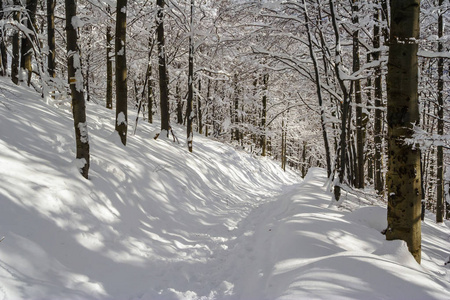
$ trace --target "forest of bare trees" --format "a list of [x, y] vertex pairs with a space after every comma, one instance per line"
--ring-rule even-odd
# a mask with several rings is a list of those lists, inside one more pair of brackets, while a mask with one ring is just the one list
[[[327, 169], [330, 187], [337, 202], [346, 193], [361, 195], [374, 189], [379, 197], [390, 203], [388, 238], [403, 236], [394, 230], [413, 226], [395, 223], [399, 216], [392, 212], [404, 209], [398, 197], [411, 198], [414, 194], [414, 210], [407, 218], [414, 219], [426, 210], [436, 212], [436, 222], [450, 218], [450, 150], [450, 40], [444, 24], [450, 21], [450, 2], [445, 0], [413, 1], [359, 0], [343, 1], [325, 0], [277, 1], [141, 0], [135, 1], [77, 0], [2, 0], [1, 6], [0, 72], [17, 84], [31, 86], [43, 96], [62, 103], [71, 95], [77, 146], [77, 158], [83, 160], [79, 170], [88, 179], [89, 161], [88, 125], [86, 121], [85, 100], [115, 110], [116, 128], [123, 144], [141, 121], [152, 122], [155, 117], [161, 120], [161, 133], [151, 139], [171, 135], [171, 124], [185, 124], [189, 150], [195, 152], [195, 134], [202, 134], [246, 150], [256, 155], [274, 157], [282, 167], [295, 169], [304, 176], [309, 168], [318, 166]], [[135, 121], [128, 118], [128, 109], [140, 109]], [[403, 25], [411, 12], [414, 25]], [[406, 104], [399, 104], [400, 97], [405, 97]], [[396, 162], [409, 164], [397, 168]]]

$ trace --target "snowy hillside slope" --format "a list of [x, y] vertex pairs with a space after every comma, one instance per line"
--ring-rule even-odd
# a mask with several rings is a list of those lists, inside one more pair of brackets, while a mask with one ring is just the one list
[[[194, 140], [194, 153], [189, 153], [184, 144], [184, 128], [174, 127], [181, 143], [152, 138], [160, 125], [140, 123], [135, 136], [129, 135], [127, 146], [123, 147], [113, 130], [113, 111], [88, 103], [87, 110], [91, 149], [90, 180], [83, 180], [74, 166], [74, 136], [69, 104], [51, 100], [48, 104], [28, 88], [15, 86], [0, 78], [0, 237], [6, 237], [0, 244], [0, 299], [320, 299], [450, 299], [450, 269], [442, 264], [450, 250], [450, 224], [435, 225], [429, 217], [423, 227], [423, 262], [421, 266], [415, 263], [402, 242], [386, 242], [379, 232], [385, 225], [386, 209], [378, 206], [359, 208], [352, 212], [330, 205], [330, 195], [324, 189], [324, 170], [312, 169], [303, 181], [291, 172], [283, 173], [276, 163], [268, 159], [257, 158], [226, 145], [195, 135]], [[360, 202], [349, 197], [353, 207], [358, 207]]]

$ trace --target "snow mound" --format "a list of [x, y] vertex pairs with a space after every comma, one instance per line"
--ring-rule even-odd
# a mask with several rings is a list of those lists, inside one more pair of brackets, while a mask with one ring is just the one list
[[387, 260], [393, 261], [403, 266], [413, 268], [411, 269], [423, 270], [417, 262], [409, 251], [406, 242], [399, 240], [395, 240], [391, 241], [385, 241], [382, 246], [373, 252], [372, 254], [377, 255]]
[[355, 222], [376, 230], [379, 232], [381, 232], [387, 228], [387, 217], [386, 219], [387, 213], [386, 208], [377, 206], [371, 206], [367, 207], [362, 207], [357, 209], [349, 214], [345, 219], [349, 221]]

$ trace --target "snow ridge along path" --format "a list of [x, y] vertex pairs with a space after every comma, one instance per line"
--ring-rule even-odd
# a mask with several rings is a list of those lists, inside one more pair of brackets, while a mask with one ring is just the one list
[[[6, 236], [0, 244], [0, 299], [261, 299], [450, 299], [450, 269], [443, 264], [450, 248], [448, 223], [436, 226], [429, 215], [423, 227], [423, 266], [417, 265], [401, 242], [386, 242], [380, 232], [385, 226], [386, 212], [384, 207], [363, 205], [367, 201], [348, 196], [344, 203], [350, 210], [330, 206], [330, 194], [323, 188], [326, 178], [323, 170], [311, 169], [303, 181], [293, 172], [283, 172], [274, 161], [255, 157], [226, 145], [195, 135], [194, 140], [194, 153], [189, 153], [182, 139], [184, 127], [173, 128], [181, 141], [180, 145], [169, 140], [152, 138], [160, 125], [140, 123], [135, 136], [129, 136], [127, 147], [123, 147], [114, 131], [114, 112], [88, 102], [87, 109], [91, 151], [90, 181], [85, 180], [78, 174], [73, 160], [74, 154], [73, 124], [68, 102], [48, 99], [44, 102], [37, 94], [25, 87], [17, 87], [1, 77], [0, 100], [0, 237]], [[131, 110], [130, 120], [136, 119]]]
[[[450, 249], [448, 224], [436, 225], [429, 214], [423, 226], [424, 233], [422, 265], [418, 265], [408, 251], [405, 243], [401, 241], [385, 241], [385, 237], [380, 233], [386, 226], [386, 208], [378, 206], [362, 206], [352, 212], [329, 204], [330, 195], [324, 188], [326, 177], [325, 170], [312, 168], [301, 184], [293, 186], [276, 200], [266, 204], [264, 209], [255, 220], [260, 220], [256, 225], [254, 248], [262, 250], [249, 278], [240, 294], [243, 299], [449, 299], [450, 295], [449, 268], [443, 267], [443, 260]], [[362, 200], [349, 198], [345, 201], [354, 202], [349, 204], [357, 205]], [[430, 240], [430, 236], [443, 238]]]

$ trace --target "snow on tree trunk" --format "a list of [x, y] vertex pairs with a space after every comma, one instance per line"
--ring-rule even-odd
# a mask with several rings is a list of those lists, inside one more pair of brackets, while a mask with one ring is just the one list
[[76, 20], [76, 4], [75, 0], [65, 0], [66, 9], [66, 25], [67, 43], [68, 65], [68, 72], [72, 101], [72, 109], [74, 121], [76, 144], [76, 153], [77, 165], [83, 177], [88, 178], [88, 174], [90, 163], [88, 132], [86, 120], [85, 102], [83, 88], [83, 79], [81, 73], [81, 67], [77, 42], [77, 28], [75, 26], [77, 22], [73, 22]]
[[117, 0], [116, 21], [115, 51], [116, 64], [115, 62], [116, 75], [116, 122], [115, 129], [119, 134], [122, 144], [126, 146], [127, 136], [127, 78], [126, 49], [126, 18], [127, 0]]

